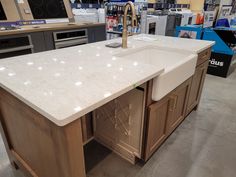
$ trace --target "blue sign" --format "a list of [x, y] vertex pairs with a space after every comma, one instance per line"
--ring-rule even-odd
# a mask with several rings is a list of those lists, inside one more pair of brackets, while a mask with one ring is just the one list
[[46, 21], [44, 20], [28, 20], [26, 21], [17, 21], [17, 23], [19, 26], [30, 25], [39, 25], [46, 24]]
[[4, 27], [8, 27], [17, 26], [19, 25], [15, 22], [0, 22], [0, 26]]

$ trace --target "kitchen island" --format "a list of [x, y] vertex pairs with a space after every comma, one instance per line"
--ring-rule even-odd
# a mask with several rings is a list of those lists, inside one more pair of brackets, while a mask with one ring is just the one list
[[[185, 117], [198, 105], [201, 91], [204, 81], [205, 71], [201, 73], [200, 83], [196, 84], [194, 81], [199, 80], [196, 65], [202, 69], [207, 65], [211, 46], [215, 43], [207, 41], [195, 41], [184, 39], [145, 35], [140, 35], [129, 38], [128, 49], [115, 49], [104, 47], [108, 43], [120, 41], [119, 39], [52, 51], [0, 60], [0, 82], [1, 86], [0, 97], [0, 109], [1, 131], [10, 160], [13, 166], [22, 170], [26, 176], [41, 177], [67, 177], [86, 176], [85, 171], [83, 146], [88, 140], [89, 122], [94, 124], [93, 136], [96, 140], [134, 164], [136, 158], [147, 160], [160, 145]], [[159, 78], [165, 79], [171, 71], [175, 71], [171, 63], [167, 65], [163, 61], [171, 60], [174, 52], [178, 52], [180, 57], [182, 52], [190, 57], [194, 68], [190, 69], [189, 75], [185, 76], [180, 75], [183, 79], [174, 78], [176, 86], [172, 83], [167, 94], [159, 88], [163, 94], [157, 97], [152, 93], [154, 86], [163, 83]], [[164, 114], [166, 109], [181, 118], [160, 138], [154, 136], [161, 132], [166, 121], [169, 125], [174, 116], [167, 120], [161, 119], [153, 122], [155, 115], [159, 110]], [[140, 51], [145, 51], [151, 46], [154, 51], [164, 52], [166, 57], [161, 58], [161, 64], [153, 63], [153, 58], [140, 58], [129, 56]], [[182, 61], [180, 65], [175, 65], [176, 69], [183, 65]], [[193, 105], [187, 104], [196, 100]], [[180, 104], [182, 111], [177, 110]], [[198, 98], [194, 97], [196, 91]], [[161, 105], [167, 106], [160, 109]], [[115, 138], [115, 142], [110, 140]], [[167, 54], [170, 49], [170, 55]]]

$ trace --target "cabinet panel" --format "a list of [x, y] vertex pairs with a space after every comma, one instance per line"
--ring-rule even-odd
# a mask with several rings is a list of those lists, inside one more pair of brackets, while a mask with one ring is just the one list
[[200, 53], [199, 53], [198, 57], [197, 66], [199, 66], [199, 65], [204, 63], [209, 60], [209, 59], [211, 55], [211, 48], [207, 49], [203, 51]]
[[145, 159], [147, 160], [155, 151], [161, 144], [165, 139], [167, 135], [166, 124], [167, 126], [167, 119], [169, 115], [169, 111], [170, 101], [169, 97], [165, 97], [165, 98], [151, 105], [148, 110], [147, 131], [147, 141], [145, 153]]
[[46, 50], [54, 50], [55, 48], [55, 46], [53, 36], [53, 32], [51, 31], [46, 31], [48, 32], [44, 32], [45, 42]]
[[103, 26], [92, 27], [88, 28], [88, 42], [90, 43], [102, 41], [106, 40], [106, 30], [105, 25]]
[[176, 89], [170, 96], [170, 109], [169, 107], [170, 114], [168, 118], [167, 129], [168, 133], [172, 133], [175, 128], [180, 124], [185, 117], [185, 115], [187, 103], [190, 87], [190, 85], [191, 79], [190, 79]]
[[88, 143], [89, 142], [93, 139], [93, 132], [92, 121], [92, 117], [91, 113], [89, 113], [81, 118], [82, 132], [83, 143], [84, 145]]
[[143, 90], [135, 89], [131, 91], [112, 101], [94, 111], [94, 137], [96, 140], [121, 156], [132, 163], [135, 163], [136, 157], [141, 158], [142, 144], [143, 125], [144, 117], [144, 107], [145, 99]]
[[42, 32], [38, 32], [36, 33], [32, 33], [30, 34], [33, 46], [34, 46], [34, 53], [41, 52], [46, 50], [45, 40], [44, 37], [44, 33]]
[[190, 87], [190, 92], [188, 100], [187, 107], [186, 115], [190, 113], [198, 104], [199, 103], [202, 91], [208, 66], [208, 61], [206, 61], [206, 62], [202, 64], [197, 67], [194, 76], [192, 78], [191, 89]]

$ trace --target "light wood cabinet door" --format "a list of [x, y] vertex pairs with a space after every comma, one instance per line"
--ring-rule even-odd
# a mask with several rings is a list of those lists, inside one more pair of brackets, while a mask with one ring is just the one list
[[151, 155], [155, 152], [165, 139], [167, 136], [167, 131], [166, 127], [167, 123], [167, 119], [169, 115], [169, 111], [170, 101], [169, 97], [165, 97], [165, 98], [149, 106], [148, 111], [147, 129], [146, 140], [145, 159], [145, 160], [149, 159]]
[[186, 81], [162, 99], [160, 101], [156, 102], [150, 106], [149, 105], [148, 111], [147, 122], [146, 139], [145, 154], [144, 159], [145, 161], [149, 159], [153, 153], [157, 150], [164, 141], [174, 130], [182, 121], [184, 119], [185, 115], [190, 88], [191, 79], [189, 79]]
[[206, 62], [202, 64], [197, 67], [194, 76], [193, 75], [191, 85], [189, 97], [188, 99], [186, 115], [188, 115], [199, 103], [202, 91], [203, 86], [204, 84], [205, 78], [207, 71], [208, 65], [208, 61], [206, 61]]
[[144, 90], [140, 89], [135, 89], [121, 96], [114, 100], [99, 108], [94, 111], [94, 138], [99, 142], [109, 148], [114, 152], [130, 162], [134, 164], [136, 162], [137, 158], [141, 158], [142, 148], [143, 143], [142, 141], [143, 135], [144, 113], [145, 101]]
[[169, 134], [173, 132], [176, 127], [182, 122], [185, 117], [187, 103], [189, 94], [190, 88], [191, 79], [189, 79], [180, 86], [174, 91], [170, 94], [170, 99], [169, 114], [167, 124], [167, 130]]

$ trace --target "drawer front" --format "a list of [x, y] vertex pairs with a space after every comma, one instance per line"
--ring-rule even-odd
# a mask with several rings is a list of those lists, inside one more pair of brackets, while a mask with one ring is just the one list
[[199, 53], [198, 57], [197, 66], [198, 66], [208, 60], [209, 60], [211, 53], [211, 48], [207, 49], [204, 51], [200, 53]]

